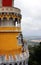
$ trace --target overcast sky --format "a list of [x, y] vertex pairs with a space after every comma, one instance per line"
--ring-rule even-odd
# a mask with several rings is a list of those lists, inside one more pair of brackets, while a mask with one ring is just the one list
[[15, 7], [17, 7], [21, 9], [22, 18], [21, 22], [22, 20], [22, 31], [24, 36], [41, 36], [41, 0], [15, 0]]

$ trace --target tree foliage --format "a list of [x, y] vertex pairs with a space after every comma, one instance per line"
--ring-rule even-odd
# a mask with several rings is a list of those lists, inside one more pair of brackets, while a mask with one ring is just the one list
[[28, 65], [41, 65], [41, 41], [40, 44], [36, 46], [32, 47], [31, 48], [30, 50], [29, 48], [30, 57], [29, 58]]

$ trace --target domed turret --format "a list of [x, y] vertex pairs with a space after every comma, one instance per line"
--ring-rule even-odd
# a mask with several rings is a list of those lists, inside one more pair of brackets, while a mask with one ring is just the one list
[[3, 65], [4, 65], [4, 62], [6, 64], [13, 63], [11, 62], [15, 63], [18, 62], [22, 62], [23, 59], [23, 61], [26, 60], [29, 56], [27, 58], [27, 53], [28, 53], [25, 48], [24, 46], [23, 37], [21, 30], [21, 17], [22, 19], [21, 14], [21, 10], [18, 8], [13, 7], [14, 3], [14, 0], [0, 0], [0, 64], [2, 64], [3, 62]]

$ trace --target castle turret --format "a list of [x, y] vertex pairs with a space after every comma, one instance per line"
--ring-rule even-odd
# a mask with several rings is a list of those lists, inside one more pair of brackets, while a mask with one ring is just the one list
[[[18, 61], [19, 62], [23, 60], [24, 62], [24, 60], [28, 58], [29, 57], [26, 57], [28, 52], [26, 50], [24, 47], [23, 36], [22, 37], [21, 26], [21, 17], [22, 19], [21, 14], [21, 10], [18, 8], [13, 7], [14, 5], [14, 0], [0, 0], [0, 64], [4, 63], [2, 64], [4, 65], [5, 62], [5, 64], [9, 63], [7, 64], [14, 62], [12, 63], [16, 63]], [[23, 54], [24, 54], [24, 55], [23, 56]], [[25, 59], [23, 59], [23, 58], [24, 58]]]

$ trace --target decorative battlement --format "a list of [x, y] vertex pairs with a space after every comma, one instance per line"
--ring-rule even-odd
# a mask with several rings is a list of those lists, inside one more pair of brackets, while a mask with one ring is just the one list
[[12, 63], [10, 64], [14, 63], [13, 64], [22, 62], [27, 61], [29, 60], [26, 58], [29, 58], [29, 52], [27, 51], [21, 54], [17, 55], [14, 56], [10, 55], [9, 54], [8, 60], [4, 54], [4, 56], [0, 56], [0, 64], [4, 64], [3, 65], [8, 63], [8, 64]]
[[2, 13], [6, 12], [4, 13], [10, 13], [8, 12], [14, 13], [14, 12], [18, 14], [22, 13], [20, 12], [22, 11], [18, 8], [14, 7], [0, 7], [0, 13], [4, 12]]
[[0, 9], [0, 26], [2, 27], [7, 26], [5, 27], [10, 26], [12, 27], [13, 26], [21, 27], [21, 13], [20, 9], [13, 7], [5, 7], [7, 8], [3, 7], [1, 8]]
[[21, 13], [20, 9], [16, 8], [6, 7], [7, 8], [4, 7], [2, 8], [0, 8], [0, 17], [1, 19], [5, 18], [6, 19], [11, 19], [9, 18], [13, 19], [16, 18], [21, 19], [21, 14], [19, 13]]
[[11, 12], [13, 13], [7, 13], [3, 12], [1, 13], [0, 14], [0, 20], [14, 20], [16, 18], [20, 20], [21, 19], [21, 15], [16, 13]]

